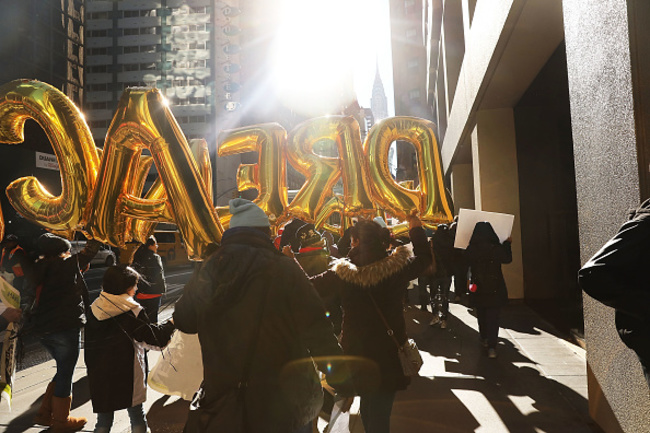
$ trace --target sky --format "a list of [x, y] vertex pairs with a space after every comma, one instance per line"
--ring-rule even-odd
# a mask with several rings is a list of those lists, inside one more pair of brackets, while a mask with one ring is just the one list
[[354, 72], [355, 90], [360, 104], [364, 107], [370, 107], [370, 102], [375, 75], [377, 58], [379, 63], [380, 74], [388, 101], [388, 116], [394, 116], [393, 80], [389, 12], [389, 0], [360, 0], [367, 12], [367, 16], [360, 24], [365, 30], [369, 36], [365, 50], [360, 50], [358, 62], [355, 66]]
[[281, 18], [273, 49], [274, 64], [270, 77], [276, 93], [283, 101], [285, 105], [302, 114], [313, 117], [336, 113], [341, 108], [341, 101], [348, 101], [355, 96], [362, 107], [369, 107], [376, 70], [378, 63], [388, 102], [388, 115], [394, 115], [394, 105], [392, 81], [392, 63], [390, 39], [389, 0], [283, 0]]

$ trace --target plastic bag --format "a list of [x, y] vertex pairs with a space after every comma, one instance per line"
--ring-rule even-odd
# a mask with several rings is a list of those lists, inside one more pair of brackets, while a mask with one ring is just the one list
[[[18, 324], [14, 323], [9, 323], [8, 328], [0, 333], [0, 412], [10, 412], [11, 408], [16, 362], [15, 356], [17, 339]], [[16, 289], [4, 279], [0, 277], [0, 315], [7, 307], [20, 308], [20, 292]]]
[[162, 355], [148, 376], [148, 385], [153, 389], [163, 394], [179, 396], [185, 400], [191, 401], [194, 395], [198, 391], [203, 379], [203, 369], [201, 348], [197, 334], [186, 334], [176, 330], [168, 346], [162, 351]]

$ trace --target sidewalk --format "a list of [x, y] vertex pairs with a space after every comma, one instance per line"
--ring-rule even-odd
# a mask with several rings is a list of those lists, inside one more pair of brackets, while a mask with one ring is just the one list
[[[406, 313], [408, 333], [418, 344], [425, 362], [420, 377], [414, 380], [408, 390], [398, 393], [392, 416], [392, 433], [466, 432], [567, 433], [595, 433], [587, 411], [587, 387], [584, 350], [559, 338], [556, 331], [524, 304], [513, 304], [503, 310], [498, 359], [487, 359], [478, 339], [476, 318], [461, 304], [450, 304], [451, 315], [446, 331], [428, 326], [432, 314], [410, 307]], [[17, 373], [13, 410], [11, 414], [0, 414], [0, 430], [9, 433], [46, 431], [31, 423], [46, 386], [54, 374], [54, 362], [49, 361]], [[149, 389], [146, 406], [152, 432], [181, 432], [188, 404], [177, 397], [167, 397]], [[82, 354], [74, 379], [73, 415], [89, 418], [85, 432], [92, 431], [96, 417], [92, 412]], [[130, 432], [126, 411], [117, 412], [112, 432]], [[350, 415], [351, 431], [355, 433], [363, 432], [359, 416], [357, 400]], [[159, 354], [150, 351], [151, 359], [154, 363]], [[322, 430], [326, 423], [320, 419], [319, 426]]]

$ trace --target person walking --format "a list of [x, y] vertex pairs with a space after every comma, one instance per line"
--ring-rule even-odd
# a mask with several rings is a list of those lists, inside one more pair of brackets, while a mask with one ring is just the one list
[[46, 232], [38, 238], [37, 246], [42, 256], [34, 265], [33, 279], [28, 285], [29, 311], [24, 314], [28, 317], [26, 326], [30, 331], [39, 336], [39, 340], [56, 362], [56, 373], [52, 381], [48, 386], [35, 420], [36, 424], [51, 426], [50, 431], [54, 433], [70, 432], [80, 430], [87, 422], [86, 418], [76, 418], [70, 416], [72, 397], [72, 378], [80, 351], [81, 329], [86, 322], [85, 311], [88, 305], [88, 294], [81, 270], [86, 268], [99, 249], [100, 243], [94, 240], [88, 240], [83, 250], [74, 255], [70, 255], [71, 245], [68, 240]]
[[500, 310], [508, 301], [508, 294], [501, 266], [512, 261], [511, 242], [510, 238], [501, 243], [491, 224], [487, 222], [478, 222], [475, 227], [466, 251], [466, 257], [469, 264], [470, 280], [470, 304], [476, 308], [481, 343], [487, 350], [487, 356], [492, 359], [497, 357], [496, 349], [498, 338]]
[[0, 245], [2, 248], [2, 254], [0, 258], [0, 270], [4, 276], [10, 277], [5, 279], [22, 294], [25, 274], [31, 266], [24, 250], [19, 244], [19, 240], [17, 236], [13, 234], [7, 234]]
[[617, 233], [596, 252], [579, 271], [578, 280], [581, 287], [587, 294], [605, 305], [615, 309], [614, 324], [622, 342], [636, 354], [642, 367], [648, 386], [650, 386], [650, 294], [644, 269], [650, 258], [650, 199], [640, 203], [639, 207], [629, 212], [628, 219], [619, 229]]
[[[389, 230], [374, 221], [360, 220], [350, 230], [351, 248], [347, 258], [336, 261], [328, 271], [311, 279], [319, 293], [324, 297], [336, 295], [340, 296], [343, 312], [343, 321], [340, 341], [346, 356], [360, 357], [369, 361], [378, 368], [379, 374], [374, 382], [369, 381], [363, 371], [359, 371], [357, 377], [353, 377], [354, 386], [361, 399], [361, 418], [366, 433], [385, 433], [390, 431], [390, 417], [396, 392], [407, 388], [411, 379], [404, 375], [398, 356], [395, 340], [402, 346], [407, 340], [406, 329], [402, 302], [410, 281], [418, 277], [432, 262], [431, 252], [420, 220], [414, 216], [408, 218], [414, 257], [406, 246], [400, 246], [389, 252], [391, 238]], [[392, 336], [387, 333], [387, 325], [394, 331]], [[382, 315], [388, 324], [383, 323]]]
[[446, 224], [439, 224], [436, 231], [431, 238], [430, 242], [436, 262], [436, 269], [434, 274], [431, 278], [432, 311], [434, 315], [430, 323], [430, 327], [439, 324], [441, 329], [446, 329], [449, 310], [449, 302], [450, 290], [452, 279], [452, 259], [454, 239]]
[[85, 331], [84, 348], [93, 411], [98, 414], [94, 433], [108, 433], [113, 423], [114, 411], [126, 409], [130, 417], [132, 433], [146, 433], [148, 428], [143, 406], [146, 396], [145, 368], [143, 343], [150, 347], [162, 348], [167, 345], [175, 328], [171, 320], [161, 324], [152, 324], [140, 304], [133, 299], [140, 276], [133, 268], [125, 265], [108, 267], [103, 277], [102, 291], [97, 299], [93, 302]]
[[204, 367], [204, 381], [196, 402], [199, 408], [191, 411], [184, 432], [240, 431], [274, 433], [311, 432], [312, 423], [322, 407], [323, 393], [314, 364], [330, 378], [333, 374], [328, 367], [336, 366], [331, 357], [343, 355], [320, 298], [295, 260], [286, 257], [272, 245], [269, 221], [264, 211], [251, 201], [238, 198], [230, 201], [230, 228], [224, 232], [220, 249], [207, 259], [201, 268], [199, 276], [186, 285], [182, 296], [175, 305], [174, 323], [181, 332], [199, 335]]
[[138, 248], [134, 254], [132, 265], [135, 270], [143, 277], [138, 280], [138, 289], [135, 298], [142, 306], [152, 323], [158, 323], [158, 315], [161, 305], [162, 296], [166, 291], [166, 283], [162, 261], [161, 257], [157, 254], [158, 246], [157, 240], [154, 236], [150, 236], [143, 245]]

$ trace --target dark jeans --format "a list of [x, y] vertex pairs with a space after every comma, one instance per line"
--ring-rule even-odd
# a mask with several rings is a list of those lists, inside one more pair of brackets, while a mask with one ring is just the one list
[[155, 324], [158, 323], [158, 315], [161, 304], [162, 296], [148, 299], [136, 299], [137, 302], [142, 306], [150, 321]]
[[72, 329], [46, 334], [40, 337], [40, 341], [56, 362], [56, 373], [53, 379], [55, 383], [54, 396], [64, 398], [70, 396], [72, 391], [72, 380], [74, 371], [80, 352], [80, 328], [74, 328]]
[[[130, 419], [130, 423], [132, 427], [144, 425], [145, 427], [147, 424], [146, 419], [143, 407], [143, 403], [135, 406], [126, 409], [128, 413]], [[112, 426], [114, 419], [114, 412], [107, 412], [103, 413], [98, 413], [97, 418], [96, 427], [110, 428]]]
[[431, 276], [419, 276], [418, 279], [418, 294], [419, 302], [420, 306], [424, 309], [428, 305], [430, 304], [431, 300], [428, 287], [431, 283]]
[[[438, 278], [432, 278], [431, 291], [435, 304], [440, 304], [440, 316], [442, 320], [447, 320], [449, 309], [449, 293], [451, 285], [451, 277], [442, 277]], [[436, 296], [439, 292], [440, 299]]]
[[395, 392], [382, 391], [360, 395], [360, 411], [362, 422], [364, 427], [365, 433], [389, 433], [390, 429], [390, 418], [395, 397]]
[[476, 307], [480, 338], [483, 340], [487, 340], [488, 348], [495, 348], [497, 344], [498, 339], [500, 308], [498, 307]]

